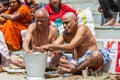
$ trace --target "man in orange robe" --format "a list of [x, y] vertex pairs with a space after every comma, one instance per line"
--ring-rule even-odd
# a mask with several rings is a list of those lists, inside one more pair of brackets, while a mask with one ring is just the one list
[[22, 29], [23, 30], [26, 29], [28, 24], [30, 23], [32, 18], [30, 14], [30, 10], [27, 6], [23, 5], [22, 6], [20, 0], [9, 0], [9, 8], [3, 15], [2, 13], [0, 17], [4, 18], [6, 20], [3, 26], [2, 26], [3, 28], [1, 30], [3, 33], [5, 40], [5, 41], [7, 45], [10, 50], [19, 50], [20, 48], [21, 41], [21, 37], [20, 33]]

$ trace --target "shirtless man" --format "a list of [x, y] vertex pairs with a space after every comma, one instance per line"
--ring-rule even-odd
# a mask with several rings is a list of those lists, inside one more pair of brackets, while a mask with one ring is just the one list
[[86, 67], [91, 68], [94, 70], [98, 70], [98, 68], [100, 68], [103, 62], [103, 58], [101, 53], [99, 51], [97, 46], [96, 41], [88, 27], [84, 25], [78, 25], [77, 17], [73, 14], [74, 13], [69, 12], [65, 14], [64, 14], [62, 18], [62, 20], [65, 31], [62, 33], [60, 35], [57, 39], [53, 44], [49, 44], [38, 47], [33, 47], [41, 51], [46, 50], [46, 51], [49, 50], [54, 51], [52, 50], [57, 50], [61, 51], [70, 52], [72, 53], [72, 56], [70, 57], [66, 56], [64, 52], [61, 56], [61, 54], [55, 54], [52, 60], [52, 64], [58, 67], [59, 74], [60, 73], [71, 73], [75, 74], [81, 72], [81, 70], [85, 69]]
[[[32, 41], [32, 46], [39, 46], [52, 43], [52, 42], [56, 40], [57, 36], [57, 33], [56, 28], [53, 27], [48, 25], [48, 20], [49, 20], [48, 18], [49, 16], [46, 10], [44, 9], [38, 9], [35, 13], [35, 23], [33, 23], [29, 26], [26, 37], [25, 36], [25, 41], [23, 43], [23, 50], [28, 53], [33, 53], [31, 52], [36, 51], [33, 47], [32, 50], [29, 48], [30, 41]], [[23, 61], [24, 60], [16, 56], [12, 56], [11, 58], [11, 62], [16, 65], [22, 68], [26, 67], [25, 66]]]

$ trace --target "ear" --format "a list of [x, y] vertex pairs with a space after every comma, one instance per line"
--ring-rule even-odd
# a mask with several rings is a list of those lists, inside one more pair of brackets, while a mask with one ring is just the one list
[[78, 22], [78, 18], [76, 18], [75, 21]]
[[73, 21], [78, 22], [78, 18], [77, 18]]

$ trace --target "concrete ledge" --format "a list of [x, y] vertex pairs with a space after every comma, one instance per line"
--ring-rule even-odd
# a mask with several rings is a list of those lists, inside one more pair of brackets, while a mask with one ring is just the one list
[[95, 34], [96, 39], [118, 39], [119, 41], [120, 37], [120, 27], [116, 26], [118, 27], [114, 26], [98, 26], [95, 28], [96, 36]]

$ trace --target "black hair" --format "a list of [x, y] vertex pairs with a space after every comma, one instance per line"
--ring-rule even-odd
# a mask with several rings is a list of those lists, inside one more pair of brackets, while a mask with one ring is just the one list
[[4, 6], [8, 6], [8, 0], [0, 0], [0, 1]]
[[[19, 6], [21, 6], [21, 1], [20, 0], [16, 0]], [[8, 0], [8, 1], [9, 1], [10, 0]]]
[[36, 4], [32, 4], [30, 7], [30, 9], [33, 8], [36, 10], [38, 10], [40, 7], [40, 5], [35, 3]]
[[21, 6], [21, 2], [22, 1], [18, 0], [17, 1], [19, 5], [20, 6]]

